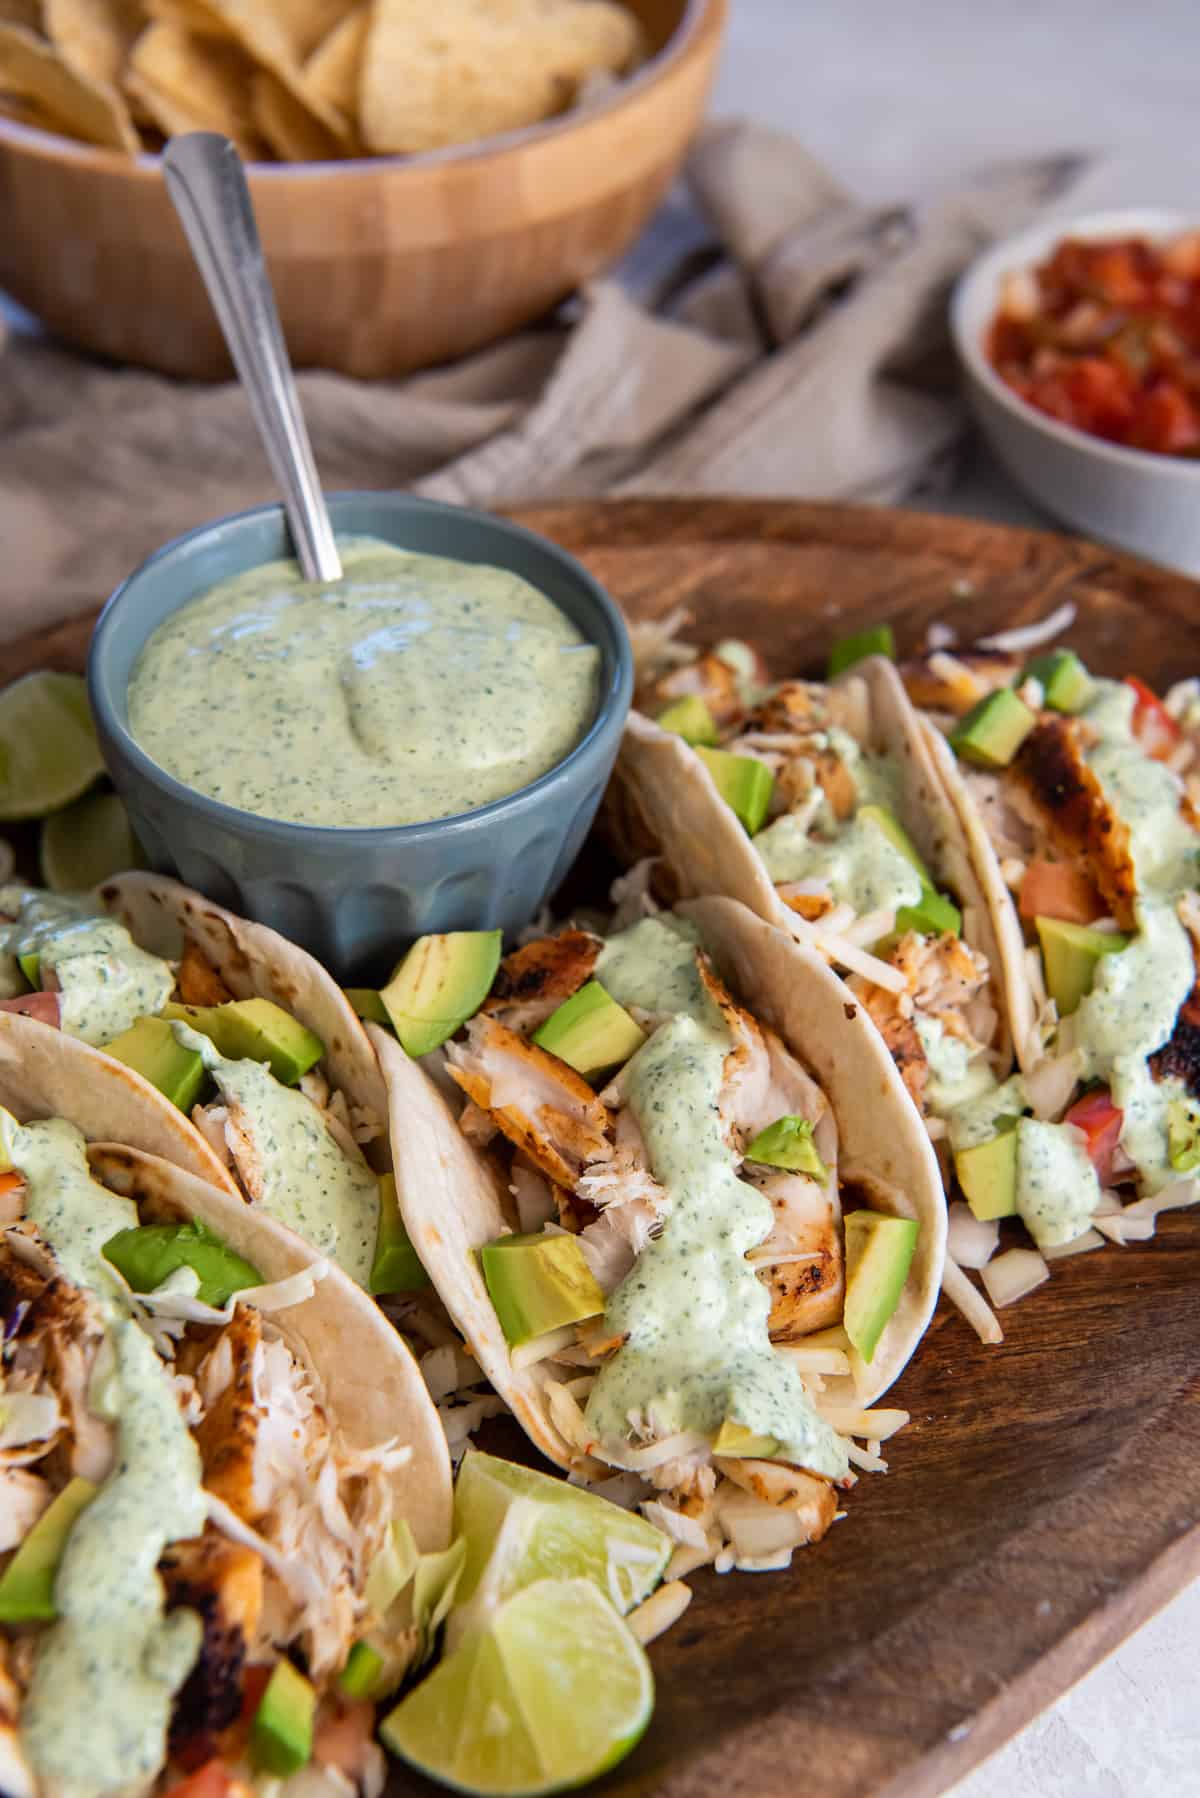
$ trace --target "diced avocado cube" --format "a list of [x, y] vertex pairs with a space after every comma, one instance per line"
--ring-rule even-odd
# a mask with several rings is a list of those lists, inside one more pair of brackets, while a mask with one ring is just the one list
[[370, 1275], [369, 1290], [374, 1296], [420, 1290], [429, 1284], [429, 1278], [408, 1235], [400, 1212], [394, 1175], [388, 1174], [380, 1177], [380, 1205], [375, 1256]]
[[380, 995], [398, 1039], [409, 1057], [417, 1058], [431, 1052], [449, 1039], [478, 1008], [489, 992], [501, 959], [502, 935], [501, 930], [434, 934], [419, 938], [396, 968]]
[[208, 1036], [222, 1057], [232, 1060], [242, 1059], [268, 1063], [273, 1075], [284, 1084], [295, 1085], [321, 1058], [325, 1051], [322, 1040], [280, 1007], [261, 997], [204, 1007], [168, 1003], [163, 1009], [162, 1018], [184, 1022], [201, 1034]]
[[876, 1213], [868, 1210], [856, 1210], [845, 1215], [846, 1283], [844, 1325], [851, 1343], [865, 1362], [871, 1362], [880, 1337], [899, 1304], [920, 1233], [917, 1220]]
[[752, 757], [740, 756], [722, 750], [701, 746], [696, 751], [706, 764], [722, 799], [729, 805], [750, 835], [754, 836], [762, 829], [768, 814], [774, 783], [773, 775], [764, 763]]
[[987, 1141], [959, 1151], [955, 1156], [955, 1169], [958, 1180], [971, 1211], [982, 1222], [1017, 1214], [1017, 1131], [1010, 1127]]
[[828, 1177], [828, 1172], [815, 1146], [812, 1121], [795, 1115], [784, 1115], [758, 1134], [744, 1150], [745, 1159], [761, 1164], [804, 1173], [822, 1181]]
[[895, 655], [894, 634], [890, 625], [884, 624], [846, 637], [835, 642], [829, 654], [827, 677], [831, 681], [859, 661], [876, 654], [893, 660]]
[[1098, 962], [1104, 956], [1119, 953], [1127, 947], [1130, 940], [1129, 936], [1107, 932], [1057, 919], [1038, 916], [1035, 921], [1040, 942], [1048, 992], [1056, 1005], [1061, 1018], [1073, 1013], [1082, 999], [1091, 991]]
[[1009, 766], [1024, 739], [1036, 725], [1037, 715], [1020, 700], [1010, 687], [989, 694], [968, 712], [949, 734], [950, 745], [962, 759], [982, 767], [991, 769]]
[[18, 954], [17, 958], [21, 971], [32, 989], [38, 989], [40, 984], [40, 953], [35, 951]]
[[384, 1671], [385, 1659], [363, 1639], [354, 1643], [337, 1682], [340, 1691], [347, 1697], [353, 1700], [369, 1699], [374, 1695], [374, 1689]]
[[503, 1237], [479, 1250], [480, 1262], [490, 1296], [507, 1341], [515, 1347], [565, 1325], [602, 1314], [605, 1298], [574, 1235], [540, 1233]]
[[645, 1033], [625, 1009], [616, 1002], [598, 980], [592, 979], [557, 1008], [533, 1036], [534, 1043], [565, 1062], [587, 1079], [599, 1078], [624, 1064], [645, 1042]]
[[961, 934], [962, 916], [960, 911], [949, 899], [927, 886], [917, 904], [898, 908], [895, 915], [896, 929], [899, 934], [912, 931], [925, 935], [937, 935], [948, 933], [957, 936]]
[[311, 1759], [316, 1695], [314, 1688], [290, 1661], [281, 1658], [275, 1665], [253, 1720], [250, 1733], [251, 1755], [258, 1768], [278, 1778], [285, 1778], [299, 1771]]
[[718, 741], [718, 730], [709, 707], [700, 695], [689, 695], [675, 702], [659, 713], [656, 721], [663, 730], [680, 735], [688, 744], [714, 746]]
[[58, 1615], [54, 1600], [54, 1585], [58, 1567], [70, 1532], [78, 1516], [97, 1494], [97, 1486], [85, 1478], [75, 1477], [57, 1495], [22, 1542], [0, 1578], [0, 1623], [11, 1624], [53, 1621]]
[[1190, 1097], [1170, 1100], [1168, 1107], [1168, 1145], [1170, 1165], [1178, 1172], [1191, 1172], [1200, 1167], [1200, 1108]]
[[908, 860], [927, 886], [932, 889], [933, 882], [915, 845], [899, 820], [892, 811], [883, 806], [875, 804], [865, 804], [858, 809], [857, 816], [859, 820], [873, 823], [887, 838], [892, 845]]
[[756, 1434], [738, 1423], [725, 1418], [712, 1445], [713, 1455], [735, 1458], [769, 1458], [778, 1452], [779, 1444], [776, 1438]]
[[378, 1024], [390, 1030], [392, 1026], [389, 1015], [378, 990], [367, 988], [344, 988], [344, 995], [359, 1018]]
[[195, 1296], [203, 1303], [222, 1309], [234, 1293], [263, 1285], [262, 1273], [196, 1219], [185, 1223], [141, 1225], [118, 1232], [104, 1244], [103, 1255], [120, 1272], [134, 1292], [150, 1292], [181, 1267], [191, 1268], [201, 1280]]
[[182, 1111], [189, 1112], [196, 1103], [208, 1076], [200, 1053], [189, 1049], [179, 1042], [167, 1018], [150, 1016], [139, 1019], [132, 1027], [105, 1045], [105, 1052], [136, 1071]]
[[1073, 651], [1058, 649], [1037, 657], [1025, 670], [1026, 677], [1037, 679], [1042, 686], [1046, 707], [1063, 713], [1077, 713], [1089, 701], [1093, 688], [1093, 682], [1084, 665]]

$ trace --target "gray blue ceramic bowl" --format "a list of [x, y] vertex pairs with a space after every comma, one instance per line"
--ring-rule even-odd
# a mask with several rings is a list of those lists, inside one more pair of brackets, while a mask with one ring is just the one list
[[597, 711], [586, 734], [561, 764], [517, 793], [464, 814], [423, 824], [378, 828], [317, 827], [265, 819], [206, 797], [174, 779], [145, 754], [128, 730], [127, 692], [131, 671], [148, 636], [169, 614], [218, 581], [292, 553], [282, 511], [277, 505], [230, 517], [178, 539], [149, 559], [111, 597], [99, 621], [88, 662], [89, 693], [105, 758], [152, 864], [244, 915], [270, 925], [317, 954], [343, 979], [377, 977], [404, 941], [429, 932], [501, 927], [508, 933], [526, 924], [565, 876], [592, 822], [615, 758], [632, 693], [632, 656], [624, 623], [614, 603], [578, 562], [545, 539], [491, 516], [398, 494], [353, 493], [330, 496], [335, 532], [371, 535], [404, 548], [513, 570], [549, 597], [602, 652]]

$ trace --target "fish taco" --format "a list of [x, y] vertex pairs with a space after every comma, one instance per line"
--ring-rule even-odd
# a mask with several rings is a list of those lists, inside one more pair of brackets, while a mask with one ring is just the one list
[[390, 1092], [400, 1204], [408, 1234], [479, 1364], [537, 1446], [564, 1470], [635, 1499], [696, 1558], [752, 1567], [785, 1565], [792, 1548], [825, 1533], [855, 1467], [882, 1468], [877, 1444], [904, 1421], [904, 1413], [869, 1408], [903, 1369], [927, 1324], [939, 1290], [946, 1224], [937, 1161], [881, 1041], [825, 962], [727, 899], [647, 915], [606, 937], [574, 926], [528, 942], [504, 960], [484, 1002], [445, 1046], [436, 1080], [382, 1030], [371, 1029]]
[[328, 1261], [256, 1208], [124, 1139], [130, 1089], [117, 1064], [97, 1056], [73, 1063], [44, 1056], [45, 1025], [8, 1016], [0, 1043], [0, 1142], [7, 1171], [1, 1176], [0, 1303], [4, 1322], [0, 1624], [0, 1782], [16, 1798], [191, 1788], [209, 1798], [249, 1790], [251, 1781], [300, 1775], [305, 1793], [377, 1793], [384, 1777], [372, 1712], [353, 1676], [366, 1654], [383, 1685], [397, 1684], [420, 1650], [420, 1631], [381, 1573], [404, 1541], [414, 1554], [444, 1550], [451, 1525], [450, 1467], [438, 1419], [412, 1357], [367, 1297]]

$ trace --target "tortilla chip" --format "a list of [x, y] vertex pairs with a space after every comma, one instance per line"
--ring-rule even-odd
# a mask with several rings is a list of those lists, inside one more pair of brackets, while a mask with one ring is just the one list
[[270, 11], [255, 0], [204, 0], [205, 8], [220, 20], [228, 33], [253, 61], [276, 77], [300, 105], [305, 108], [336, 138], [348, 144], [346, 122], [336, 111], [305, 91], [300, 55], [295, 47], [297, 40], [288, 18]]
[[149, 19], [176, 25], [199, 35], [230, 41], [231, 34], [224, 22], [201, 0], [145, 0], [144, 9]]
[[528, 126], [559, 113], [572, 104], [585, 80], [598, 71], [617, 72], [633, 63], [641, 42], [635, 15], [612, 0], [437, 0], [376, 0], [364, 53], [360, 101], [360, 127], [370, 149], [385, 153], [419, 152], [466, 142]]
[[345, 140], [334, 135], [270, 71], [260, 70], [253, 76], [252, 93], [253, 114], [257, 130], [275, 155], [282, 161], [319, 162], [339, 159], [346, 155]]
[[0, 24], [0, 90], [34, 106], [49, 122], [49, 128], [86, 143], [138, 153], [141, 147], [123, 98], [112, 88], [83, 76], [69, 66], [55, 48], [20, 26]]
[[359, 88], [366, 42], [371, 19], [371, 7], [363, 3], [350, 12], [308, 58], [304, 70], [305, 90], [320, 103], [336, 108], [352, 126], [357, 122]]
[[262, 146], [256, 132], [250, 102], [252, 66], [236, 46], [200, 36], [173, 24], [160, 21], [147, 27], [136, 42], [128, 62], [127, 87], [168, 135], [187, 130], [212, 130], [232, 138], [242, 156], [252, 160], [261, 158]]
[[269, 10], [287, 33], [293, 56], [301, 62], [315, 52], [343, 22], [352, 9], [354, 0], [274, 0]]
[[142, 27], [143, 17], [139, 0], [43, 0], [42, 13], [45, 33], [71, 68], [86, 78], [118, 88], [128, 54]]

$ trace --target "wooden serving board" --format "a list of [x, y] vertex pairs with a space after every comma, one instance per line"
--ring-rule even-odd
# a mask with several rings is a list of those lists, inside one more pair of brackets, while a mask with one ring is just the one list
[[[1165, 1215], [1151, 1243], [1087, 1254], [1056, 1266], [1051, 1281], [1003, 1316], [1007, 1342], [989, 1349], [944, 1305], [891, 1400], [911, 1410], [913, 1423], [886, 1447], [890, 1475], [865, 1476], [847, 1501], [848, 1516], [818, 1546], [797, 1552], [790, 1573], [694, 1577], [695, 1600], [680, 1624], [652, 1648], [659, 1702], [647, 1739], [601, 1788], [616, 1798], [742, 1798], [922, 1798], [941, 1793], [1060, 1694], [1200, 1571], [1200, 1214]], [[890, 619], [903, 652], [938, 618], [968, 637], [1043, 616], [1068, 599], [1079, 609], [1071, 639], [1094, 669], [1138, 673], [1158, 687], [1200, 668], [1200, 586], [1109, 551], [1056, 536], [912, 514], [774, 502], [641, 501], [542, 508], [521, 517], [579, 554], [636, 618], [686, 605], [701, 636], [741, 635], [761, 644], [776, 674], [819, 669], [834, 637]], [[37, 666], [81, 667], [90, 625], [87, 620], [0, 650], [0, 680]], [[432, 1790], [396, 1771], [391, 1791]]]

